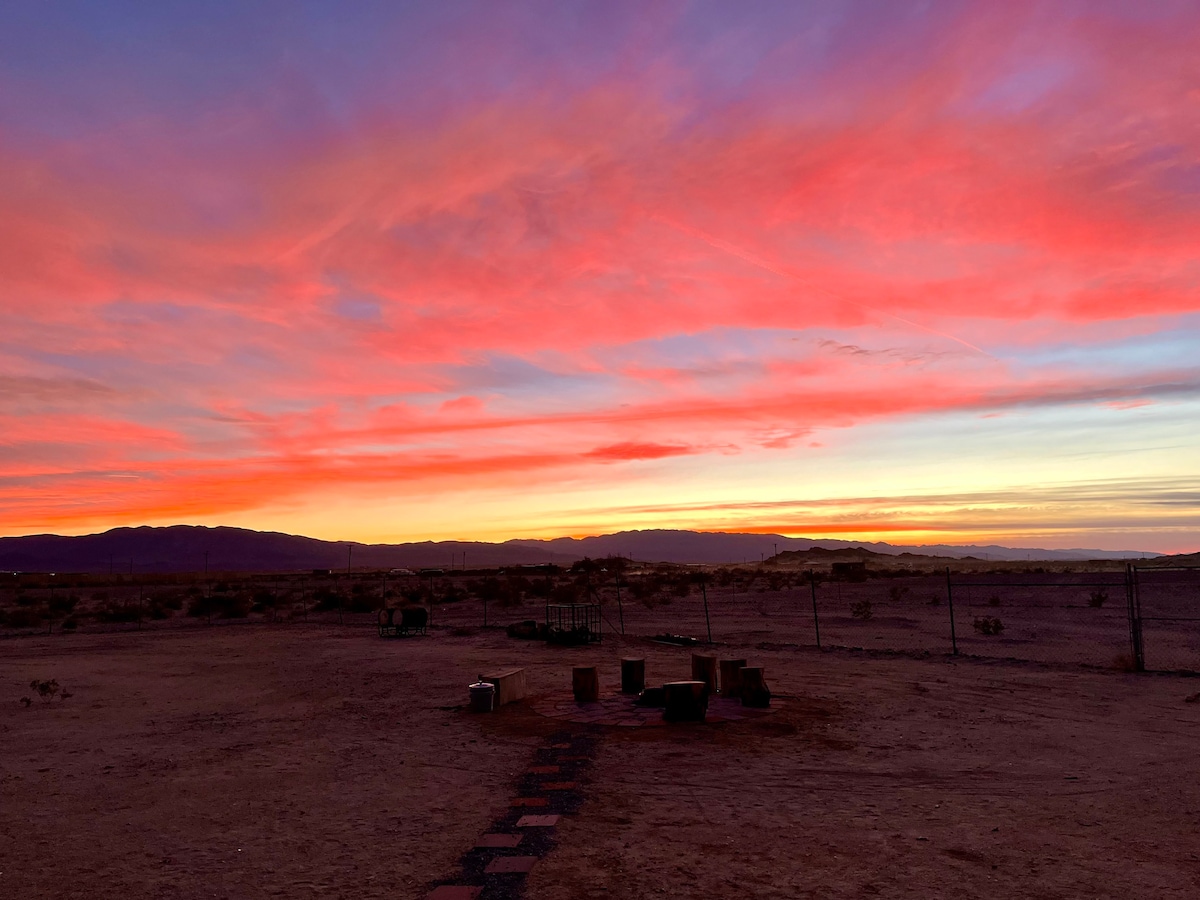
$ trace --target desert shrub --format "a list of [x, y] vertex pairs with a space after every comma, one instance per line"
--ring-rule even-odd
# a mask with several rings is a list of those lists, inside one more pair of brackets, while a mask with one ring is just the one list
[[78, 604], [80, 599], [78, 595], [70, 594], [57, 594], [50, 598], [47, 605], [50, 616], [54, 618], [66, 615], [72, 612]]
[[109, 600], [106, 604], [96, 611], [94, 615], [98, 621], [106, 623], [126, 623], [140, 621], [143, 616], [143, 610], [139, 604], [119, 603], [114, 600]]
[[109, 594], [105, 591], [96, 591], [91, 594], [91, 599], [93, 603], [100, 604], [106, 603], [109, 599]]
[[850, 607], [850, 613], [854, 618], [862, 620], [869, 620], [873, 614], [872, 605], [869, 600], [864, 599], [852, 603]]
[[768, 574], [767, 579], [768, 589], [772, 591], [780, 591], [786, 586], [786, 576], [782, 573], [777, 571], [773, 571]]
[[27, 594], [19, 591], [14, 598], [17, 605], [21, 607], [30, 607], [38, 604], [39, 598], [33, 594]]
[[241, 593], [227, 595], [219, 598], [218, 614], [219, 618], [244, 618], [250, 614], [252, 603], [251, 599], [248, 595]]
[[215, 605], [210, 598], [202, 594], [191, 597], [187, 606], [186, 615], [190, 617], [211, 617], [215, 610]]
[[336, 610], [342, 608], [343, 600], [339, 592], [330, 587], [320, 587], [313, 592], [314, 609], [323, 611]]
[[973, 628], [979, 633], [985, 635], [998, 635], [1003, 632], [1004, 626], [1000, 619], [993, 617], [976, 617], [972, 624]]
[[372, 612], [381, 608], [385, 605], [384, 598], [377, 594], [364, 592], [353, 592], [345, 608], [348, 612], [359, 613]]
[[423, 605], [427, 604], [429, 597], [429, 592], [424, 586], [418, 585], [413, 585], [401, 592], [405, 602], [411, 605]]
[[532, 580], [528, 582], [527, 592], [531, 596], [541, 599], [548, 599], [551, 595], [555, 586], [556, 582], [547, 577], [539, 580]]
[[520, 605], [523, 599], [521, 581], [528, 583], [526, 579], [517, 580], [511, 577], [503, 580], [490, 576], [477, 583], [476, 594], [481, 600], [507, 609]]
[[27, 628], [40, 626], [45, 618], [45, 611], [40, 607], [18, 607], [5, 611], [0, 609], [0, 626], [12, 628]]
[[61, 630], [72, 631], [78, 627], [78, 621], [73, 617], [69, 617], [64, 620], [60, 626]]
[[888, 592], [889, 599], [893, 602], [900, 602], [909, 592], [908, 586], [893, 585], [889, 587]]
[[439, 602], [444, 603], [453, 603], [460, 602], [468, 596], [467, 592], [461, 587], [453, 583], [449, 583], [441, 592], [438, 598]]
[[272, 610], [277, 607], [279, 599], [274, 592], [268, 589], [259, 589], [252, 594], [252, 611], [257, 612], [264, 612]]
[[930, 594], [928, 601], [928, 605], [934, 606], [938, 606], [942, 603], [940, 595], [935, 594]]
[[1089, 595], [1088, 606], [1094, 608], [1101, 608], [1108, 599], [1108, 594], [1106, 590], [1102, 589], [1091, 591]]
[[674, 579], [671, 586], [671, 591], [674, 596], [682, 598], [688, 597], [691, 593], [693, 587], [691, 574], [685, 574]]
[[1001, 600], [999, 596], [993, 594], [988, 601], [988, 605], [992, 607], [999, 607], [1001, 604]]
[[582, 591], [578, 584], [573, 582], [561, 582], [553, 587], [551, 592], [550, 599], [552, 603], [568, 604], [580, 602]]
[[251, 599], [243, 594], [229, 594], [215, 595], [207, 597], [197, 597], [192, 599], [187, 608], [187, 615], [193, 617], [243, 618], [249, 615], [252, 604]]
[[73, 695], [62, 689], [56, 679], [44, 680], [33, 679], [30, 683], [30, 688], [34, 690], [44, 702], [49, 703], [57, 696], [60, 700], [64, 700]]
[[1128, 672], [1132, 672], [1136, 671], [1136, 665], [1133, 656], [1128, 653], [1122, 653], [1115, 657], [1113, 663], [1113, 667], [1121, 671]]

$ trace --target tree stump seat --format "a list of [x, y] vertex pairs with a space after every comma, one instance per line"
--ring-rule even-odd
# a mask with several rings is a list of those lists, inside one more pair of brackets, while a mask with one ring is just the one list
[[718, 671], [717, 658], [711, 655], [693, 653], [691, 657], [691, 672], [692, 680], [705, 682], [709, 693], [715, 693], [718, 687], [717, 682]]
[[593, 666], [573, 667], [573, 677], [572, 684], [574, 697], [577, 702], [597, 702], [599, 698], [599, 685], [597, 667]]
[[741, 681], [740, 670], [747, 666], [747, 659], [731, 659], [729, 660], [721, 660], [719, 664], [720, 684], [720, 693], [723, 697], [740, 699], [741, 693]]
[[669, 722], [705, 722], [709, 696], [707, 682], [694, 680], [692, 681], [670, 682], [664, 685], [665, 703], [663, 718]]
[[621, 658], [621, 692], [628, 694], [640, 694], [645, 686], [645, 658]]
[[771, 693], [765, 682], [763, 667], [744, 667], [740, 669], [741, 687], [741, 700], [743, 706], [751, 708], [769, 708], [771, 699]]

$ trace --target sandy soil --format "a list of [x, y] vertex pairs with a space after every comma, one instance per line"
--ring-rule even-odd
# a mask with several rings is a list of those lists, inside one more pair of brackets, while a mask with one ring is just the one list
[[[367, 629], [289, 624], [10, 639], [0, 651], [0, 897], [422, 897], [431, 882], [454, 874], [460, 856], [509, 802], [516, 779], [555, 724], [520, 706], [483, 718], [462, 712], [466, 684], [485, 670], [524, 665], [534, 694], [567, 690], [571, 665], [595, 661], [612, 682], [621, 655], [646, 655], [650, 680], [687, 675], [688, 652], [638, 640], [570, 651], [510, 640], [493, 632], [383, 642]], [[537, 865], [527, 883], [529, 899], [613, 897], [1192, 897], [1200, 895], [1200, 789], [1194, 779], [1200, 720], [1198, 680], [959, 660], [877, 657], [863, 653], [758, 648], [758, 634], [717, 650], [763, 663], [782, 708], [759, 722], [602, 732], [581, 813], [559, 827], [559, 847]], [[74, 695], [64, 701], [19, 705], [31, 679], [54, 677]]]

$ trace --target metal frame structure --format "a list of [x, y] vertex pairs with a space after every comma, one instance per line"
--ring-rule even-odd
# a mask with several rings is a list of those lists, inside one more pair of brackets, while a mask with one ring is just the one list
[[572, 645], [600, 642], [602, 638], [602, 624], [600, 604], [594, 603], [548, 604], [546, 610], [547, 642], [552, 643]]

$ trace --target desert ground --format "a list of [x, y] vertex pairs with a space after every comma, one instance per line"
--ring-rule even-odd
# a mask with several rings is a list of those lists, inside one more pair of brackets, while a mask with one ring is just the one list
[[[433, 885], [455, 879], [460, 859], [508, 806], [536, 752], [562, 724], [537, 713], [534, 701], [568, 692], [572, 665], [597, 664], [605, 687], [615, 687], [621, 656], [645, 656], [649, 682], [687, 677], [691, 650], [609, 633], [602, 644], [562, 649], [453, 620], [476, 616], [464, 603], [453, 614], [441, 609], [428, 636], [382, 640], [364, 623], [297, 620], [7, 638], [0, 645], [0, 894], [16, 898], [425, 897]], [[756, 721], [640, 728], [595, 727], [595, 756], [581, 787], [583, 804], [555, 830], [556, 845], [524, 880], [528, 900], [679, 897], [1194, 897], [1200, 895], [1200, 787], [1193, 776], [1200, 735], [1200, 680], [1172, 675], [1126, 673], [1116, 668], [838, 649], [819, 651], [770, 611], [714, 621], [717, 655], [742, 656], [765, 666], [776, 712]], [[467, 711], [467, 685], [483, 672], [524, 666], [531, 698], [484, 716]], [[52, 678], [72, 696], [43, 701], [28, 685]], [[692, 598], [641, 612], [670, 622]], [[493, 621], [519, 620], [526, 611], [509, 609]]]

